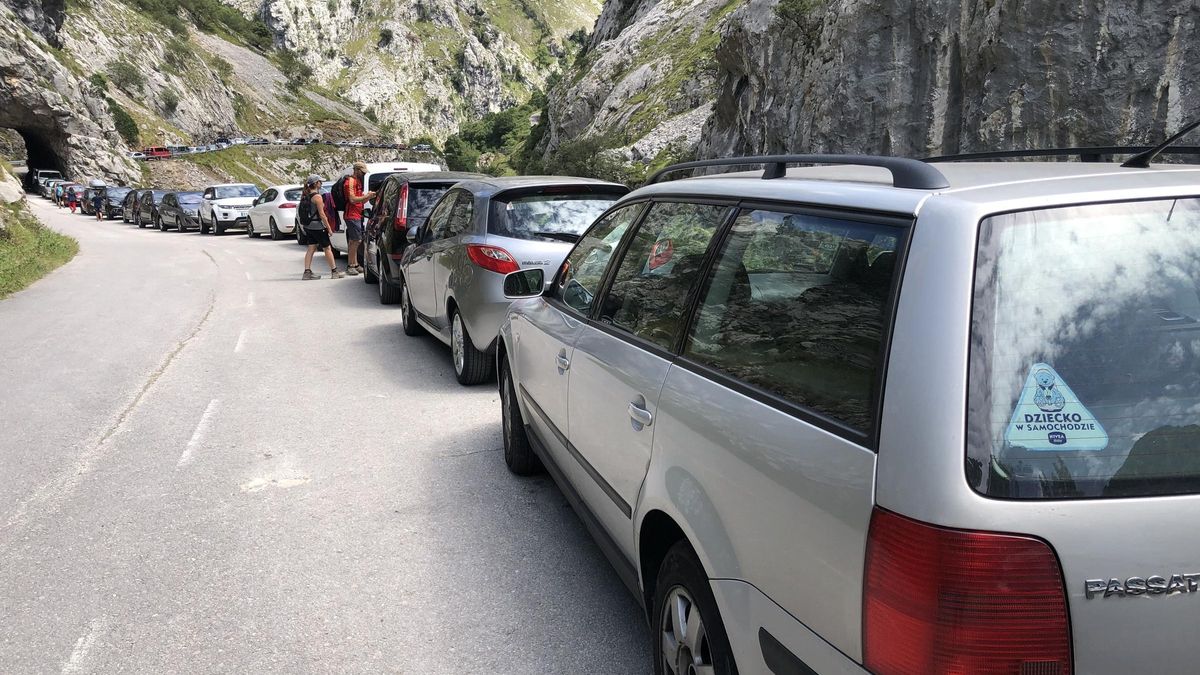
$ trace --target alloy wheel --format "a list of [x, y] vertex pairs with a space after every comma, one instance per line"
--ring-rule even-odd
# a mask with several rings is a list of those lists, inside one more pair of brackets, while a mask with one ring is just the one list
[[453, 360], [456, 373], [462, 375], [465, 365], [465, 358], [464, 331], [460, 315], [456, 310], [453, 317], [452, 326], [452, 339], [451, 343]]
[[663, 672], [675, 675], [710, 675], [715, 672], [709, 643], [699, 608], [687, 590], [681, 586], [675, 586], [669, 591], [663, 607], [663, 615], [661, 619]]

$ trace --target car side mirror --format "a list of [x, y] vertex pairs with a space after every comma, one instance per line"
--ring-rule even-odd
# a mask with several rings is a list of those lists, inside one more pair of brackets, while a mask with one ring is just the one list
[[543, 270], [539, 268], [530, 268], [510, 273], [505, 276], [503, 286], [504, 295], [509, 299], [537, 297], [544, 292], [545, 275]]
[[423, 225], [407, 229], [406, 238], [409, 243], [415, 244], [419, 243], [423, 233]]

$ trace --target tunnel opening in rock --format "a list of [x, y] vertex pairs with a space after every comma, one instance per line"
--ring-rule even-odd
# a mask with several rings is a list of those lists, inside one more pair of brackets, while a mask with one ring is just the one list
[[44, 132], [22, 128], [0, 127], [0, 156], [4, 156], [13, 166], [19, 177], [28, 183], [33, 171], [38, 169], [59, 171], [66, 177], [68, 164], [56, 146]]

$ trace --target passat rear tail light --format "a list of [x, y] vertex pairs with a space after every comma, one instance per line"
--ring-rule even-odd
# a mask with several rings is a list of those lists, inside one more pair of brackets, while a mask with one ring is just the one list
[[409, 189], [408, 184], [406, 183], [401, 187], [396, 215], [393, 224], [394, 229], [398, 231], [407, 229], [407, 212]]
[[476, 266], [501, 274], [506, 274], [517, 271], [519, 267], [514, 258], [504, 249], [492, 246], [472, 244], [467, 246], [468, 257]]
[[279, 205], [279, 208], [286, 209], [297, 208], [298, 204], [293, 202], [286, 202]]
[[864, 593], [864, 666], [876, 675], [946, 673], [969, 675], [1070, 675], [1072, 670], [1069, 625], [1062, 573], [1055, 554], [1045, 542], [1026, 536], [950, 529], [924, 524], [876, 507], [871, 519], [866, 557]]

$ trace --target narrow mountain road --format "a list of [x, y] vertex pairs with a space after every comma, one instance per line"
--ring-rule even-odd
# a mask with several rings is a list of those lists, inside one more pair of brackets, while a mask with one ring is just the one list
[[79, 257], [0, 306], [0, 550], [0, 662], [5, 673], [162, 672], [639, 673], [649, 671], [649, 637], [639, 609], [549, 478], [521, 479], [508, 474], [502, 461], [498, 397], [492, 385], [466, 389], [454, 381], [447, 350], [433, 339], [402, 336], [395, 307], [384, 307], [359, 277], [301, 283], [302, 251], [295, 243], [165, 232], [72, 216], [33, 196], [33, 209], [47, 224], [80, 240]]

